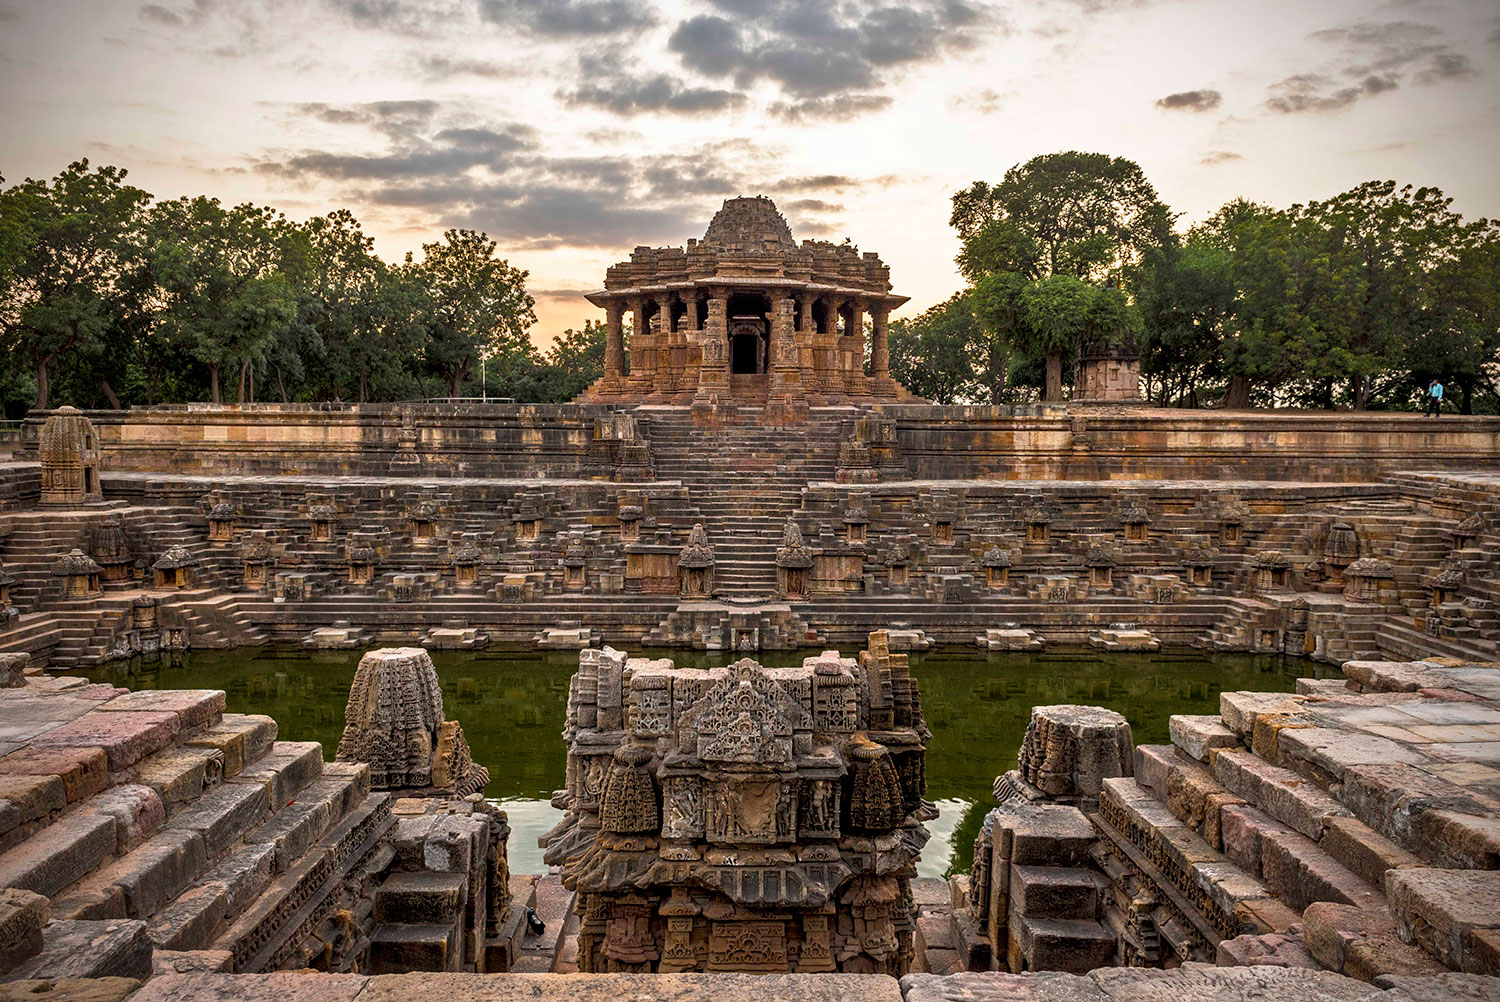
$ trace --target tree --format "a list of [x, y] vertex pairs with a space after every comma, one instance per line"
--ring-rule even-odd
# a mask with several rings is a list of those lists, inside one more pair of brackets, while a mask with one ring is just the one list
[[220, 374], [225, 365], [238, 365], [237, 401], [244, 404], [252, 364], [267, 357], [279, 337], [286, 336], [298, 319], [297, 273], [307, 264], [295, 228], [272, 209], [243, 204], [225, 210], [216, 199], [200, 196], [159, 203], [152, 212], [150, 245], [151, 267], [163, 300], [161, 324], [166, 337], [209, 370], [211, 401], [220, 403]]
[[1138, 263], [1144, 251], [1170, 241], [1172, 216], [1135, 162], [1105, 154], [1070, 151], [1040, 156], [1008, 170], [997, 187], [978, 182], [953, 196], [950, 220], [964, 242], [958, 263], [972, 282], [976, 273], [1015, 271], [1034, 279], [1062, 273], [1092, 282], [1116, 278]]
[[392, 346], [382, 335], [381, 322], [389, 270], [373, 252], [373, 238], [366, 236], [353, 214], [343, 208], [325, 216], [313, 217], [301, 228], [308, 244], [309, 262], [305, 315], [308, 325], [316, 334], [316, 345], [325, 357], [323, 395], [340, 400], [346, 390], [361, 403], [367, 400], [371, 367], [385, 364], [380, 356]]
[[[981, 388], [987, 391], [992, 401], [1004, 385], [1005, 372], [1002, 357], [998, 387], [987, 380], [989, 357], [981, 352], [981, 342], [985, 340], [966, 295], [958, 294], [911, 319], [901, 318], [891, 322], [888, 331], [890, 372], [892, 376], [916, 394], [938, 404], [957, 403], [972, 399]], [[975, 366], [982, 359], [987, 363], [984, 376]]]
[[1143, 376], [1160, 387], [1155, 401], [1164, 407], [1172, 398], [1197, 406], [1200, 384], [1218, 384], [1224, 380], [1224, 341], [1229, 336], [1238, 305], [1231, 252], [1194, 230], [1181, 245], [1171, 244], [1147, 252], [1136, 291], [1143, 327], [1143, 337], [1140, 344]]
[[546, 378], [538, 399], [553, 402], [564, 402], [575, 398], [603, 374], [606, 343], [606, 325], [601, 321], [587, 320], [581, 330], [568, 329], [558, 336], [545, 356]]
[[[1105, 336], [1095, 329], [1101, 315], [1122, 305], [1102, 296], [1095, 283], [1116, 284], [1135, 276], [1145, 255], [1172, 242], [1171, 215], [1135, 162], [1096, 153], [1066, 152], [1040, 156], [1010, 169], [998, 186], [979, 181], [952, 196], [951, 222], [963, 242], [957, 265], [973, 287], [973, 311], [993, 346], [987, 353], [992, 363], [1004, 354], [1009, 364], [1024, 363], [1027, 353], [1044, 358], [1043, 400], [1061, 400], [1064, 365], [1083, 342]], [[1121, 322], [1132, 328], [1135, 319], [1121, 314]]]
[[525, 290], [526, 273], [493, 256], [497, 245], [484, 234], [466, 230], [447, 230], [442, 241], [423, 245], [423, 260], [412, 267], [431, 297], [425, 356], [428, 366], [445, 380], [449, 396], [460, 396], [464, 380], [484, 355], [502, 376], [508, 367], [534, 352], [526, 332], [535, 321], [534, 300]]
[[5, 297], [0, 312], [0, 328], [8, 354], [25, 361], [36, 381], [36, 408], [46, 409], [50, 402], [50, 374], [55, 363], [76, 353], [98, 358], [108, 334], [121, 332], [116, 319], [129, 311], [123, 301], [130, 271], [138, 266], [127, 237], [137, 228], [150, 197], [146, 191], [125, 184], [126, 171], [113, 167], [90, 168], [87, 160], [79, 160], [49, 182], [29, 179], [6, 191], [0, 201], [0, 285]]

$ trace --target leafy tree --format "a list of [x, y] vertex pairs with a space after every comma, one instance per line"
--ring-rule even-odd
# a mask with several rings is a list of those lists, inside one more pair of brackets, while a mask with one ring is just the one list
[[0, 310], [0, 333], [8, 354], [23, 361], [36, 380], [36, 408], [47, 408], [50, 402], [50, 374], [55, 364], [76, 354], [100, 359], [106, 342], [123, 331], [120, 318], [131, 311], [125, 299], [129, 272], [138, 266], [127, 238], [139, 224], [150, 195], [124, 183], [126, 171], [113, 167], [90, 168], [87, 160], [79, 160], [49, 182], [28, 179], [6, 191], [0, 201], [0, 284], [5, 298]]
[[211, 402], [220, 403], [220, 373], [225, 366], [238, 365], [237, 402], [246, 402], [247, 381], [253, 362], [267, 358], [278, 339], [287, 335], [298, 321], [298, 271], [305, 266], [304, 242], [297, 239], [295, 228], [272, 209], [245, 204], [226, 209], [215, 199], [202, 196], [158, 203], [151, 216], [151, 267], [162, 296], [161, 329], [167, 338], [208, 369]]
[[1070, 151], [1040, 156], [1008, 170], [999, 186], [978, 182], [953, 196], [950, 220], [964, 244], [959, 257], [960, 268], [971, 281], [986, 273], [1011, 270], [1033, 279], [1062, 273], [1092, 282], [1115, 278], [1138, 262], [1147, 249], [1159, 246], [1171, 239], [1171, 215], [1135, 162], [1105, 154]]
[[1173, 243], [1148, 251], [1135, 292], [1143, 324], [1141, 347], [1143, 376], [1160, 386], [1156, 402], [1164, 406], [1173, 398], [1197, 406], [1200, 386], [1220, 386], [1225, 379], [1224, 342], [1231, 334], [1238, 303], [1231, 251], [1194, 230], [1181, 245]]
[[586, 320], [581, 330], [567, 329], [557, 337], [545, 357], [546, 381], [538, 394], [539, 401], [564, 402], [573, 399], [603, 375], [606, 344], [606, 326], [602, 321]]
[[[992, 361], [984, 352], [980, 342], [985, 341], [966, 295], [958, 294], [911, 319], [903, 318], [892, 321], [888, 328], [889, 360], [891, 375], [916, 394], [938, 404], [951, 404], [973, 399], [982, 387], [993, 399], [1004, 388], [1005, 356], [999, 359], [999, 386], [987, 380]], [[985, 362], [983, 375], [976, 364]]]
[[465, 378], [476, 368], [482, 353], [501, 380], [509, 367], [523, 362], [534, 349], [526, 332], [535, 321], [534, 300], [525, 290], [526, 271], [511, 267], [508, 262], [493, 256], [497, 245], [484, 234], [466, 230], [447, 230], [442, 241], [423, 245], [423, 260], [411, 267], [430, 295], [425, 359], [430, 368], [445, 380], [449, 396], [460, 396]]
[[[1116, 283], [1137, 273], [1145, 255], [1172, 242], [1171, 215], [1135, 162], [1096, 153], [1066, 152], [1036, 157], [1009, 170], [998, 186], [979, 181], [953, 196], [950, 222], [963, 241], [958, 266], [973, 287], [973, 310], [991, 345], [986, 355], [992, 360], [1013, 354], [1017, 363], [1034, 354], [1044, 359], [1043, 400], [1061, 400], [1064, 365], [1082, 343], [1106, 336], [1097, 329], [1102, 313], [1124, 306], [1101, 293], [1094, 283]], [[1136, 321], [1122, 313], [1120, 322], [1131, 328]]]

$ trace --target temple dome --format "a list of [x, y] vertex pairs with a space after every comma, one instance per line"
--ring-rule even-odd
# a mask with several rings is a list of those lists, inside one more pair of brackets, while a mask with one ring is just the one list
[[796, 245], [788, 225], [771, 199], [763, 196], [728, 198], [710, 223], [704, 237], [704, 243], [729, 252], [753, 253], [769, 251], [782, 251], [794, 249]]

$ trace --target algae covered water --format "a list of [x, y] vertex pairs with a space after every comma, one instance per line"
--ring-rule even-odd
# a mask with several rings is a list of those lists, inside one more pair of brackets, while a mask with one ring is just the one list
[[[991, 786], [995, 775], [1013, 767], [1032, 705], [1074, 703], [1101, 705], [1120, 712], [1131, 722], [1136, 744], [1167, 742], [1169, 715], [1217, 713], [1219, 692], [1243, 689], [1287, 691], [1317, 666], [1301, 659], [1190, 651], [1150, 654], [1109, 654], [1077, 649], [1043, 653], [988, 654], [954, 647], [910, 656], [932, 738], [927, 749], [928, 797], [941, 808], [919, 868], [925, 877], [967, 871], [980, 822], [993, 804]], [[432, 652], [444, 693], [446, 717], [460, 721], [475, 758], [489, 769], [492, 778], [485, 794], [503, 804], [511, 820], [510, 859], [514, 873], [543, 871], [538, 841], [562, 816], [550, 805], [552, 791], [564, 785], [566, 747], [562, 739], [569, 679], [577, 664], [577, 654], [561, 652]], [[311, 652], [270, 647], [225, 651], [194, 651], [174, 661], [113, 664], [78, 673], [130, 688], [213, 688], [225, 690], [230, 712], [267, 714], [277, 719], [282, 740], [319, 741], [331, 759], [342, 731], [344, 707], [361, 651]], [[652, 649], [651, 657], [671, 657], [681, 667], [705, 667], [734, 660], [728, 655]], [[768, 665], [798, 664], [809, 652], [767, 652], [759, 658]]]

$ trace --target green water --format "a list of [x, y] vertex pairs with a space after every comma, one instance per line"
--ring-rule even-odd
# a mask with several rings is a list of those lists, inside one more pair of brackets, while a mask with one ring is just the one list
[[[1316, 666], [1305, 660], [1198, 652], [1129, 655], [1074, 651], [1038, 654], [989, 654], [953, 647], [910, 658], [933, 736], [927, 750], [928, 797], [941, 808], [920, 867], [926, 877], [967, 871], [978, 826], [993, 803], [990, 787], [996, 775], [1014, 766], [1031, 705], [1079, 702], [1106, 706], [1127, 716], [1137, 743], [1166, 743], [1170, 715], [1217, 713], [1219, 692], [1241, 689], [1288, 691]], [[567, 653], [433, 653], [449, 718], [460, 721], [475, 758], [491, 771], [487, 795], [503, 803], [511, 820], [510, 859], [515, 873], [543, 871], [538, 841], [562, 816], [550, 806], [551, 792], [564, 784], [565, 750], [562, 738], [568, 684], [577, 656]], [[346, 696], [361, 652], [310, 652], [256, 648], [239, 650], [191, 652], [178, 663], [120, 664], [87, 671], [90, 678], [132, 688], [217, 688], [226, 690], [230, 712], [269, 714], [278, 721], [281, 739], [321, 742], [330, 758], [341, 736]], [[725, 664], [730, 658], [695, 651], [652, 651], [651, 657], [673, 657], [681, 667]], [[798, 664], [806, 652], [764, 654], [768, 665]]]

